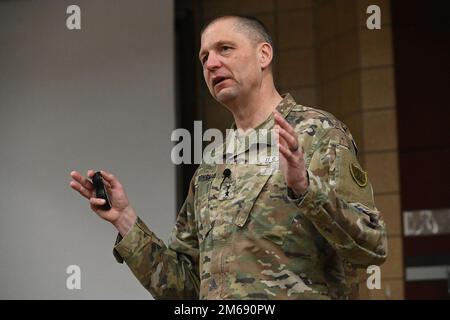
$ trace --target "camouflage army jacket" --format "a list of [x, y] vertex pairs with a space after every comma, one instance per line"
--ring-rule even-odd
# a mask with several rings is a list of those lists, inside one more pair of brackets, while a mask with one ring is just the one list
[[[349, 299], [358, 281], [356, 267], [381, 264], [387, 257], [387, 243], [385, 225], [374, 203], [372, 187], [366, 173], [358, 163], [356, 146], [347, 127], [327, 112], [299, 105], [287, 94], [277, 108], [297, 132], [299, 143], [303, 147], [310, 183], [308, 191], [304, 197], [296, 200], [287, 188], [281, 170], [275, 170], [269, 175], [261, 170], [271, 165], [270, 160], [255, 164], [201, 164], [191, 181], [188, 195], [179, 213], [167, 247], [139, 218], [133, 227], [123, 238], [119, 237], [113, 250], [119, 262], [125, 261], [139, 281], [157, 299]], [[274, 127], [272, 115], [257, 129]], [[228, 168], [232, 173], [225, 178], [223, 172]]]

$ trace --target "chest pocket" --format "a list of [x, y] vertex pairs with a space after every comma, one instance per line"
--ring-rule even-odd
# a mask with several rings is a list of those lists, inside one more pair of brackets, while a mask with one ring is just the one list
[[213, 221], [210, 215], [209, 204], [209, 194], [210, 196], [212, 182], [215, 176], [215, 170], [200, 170], [199, 168], [199, 172], [195, 178], [194, 183], [195, 194], [194, 201], [194, 210], [196, 215], [198, 234], [199, 238], [199, 242], [203, 242], [203, 241], [207, 236], [213, 226]]
[[223, 188], [223, 177], [216, 177], [211, 185], [210, 198], [210, 205], [214, 212], [210, 212], [210, 216], [220, 215], [224, 216], [227, 215], [228, 217], [236, 226], [241, 227], [246, 223], [250, 212], [254, 204], [260, 193], [270, 176], [262, 173], [263, 166], [244, 164], [229, 166], [232, 173], [231, 181], [234, 185], [231, 187], [233, 192], [232, 197], [225, 198], [220, 195]]

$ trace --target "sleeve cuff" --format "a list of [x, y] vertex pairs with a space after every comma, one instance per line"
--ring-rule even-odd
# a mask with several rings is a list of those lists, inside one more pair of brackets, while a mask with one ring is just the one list
[[119, 233], [118, 233], [114, 246], [113, 250], [113, 254], [115, 258], [118, 263], [123, 263], [124, 261], [123, 259], [117, 250], [116, 247], [121, 241], [123, 238], [121, 234]]
[[[328, 201], [328, 194], [327, 190], [322, 190], [325, 186], [325, 184], [321, 182], [319, 178], [314, 175], [310, 170], [308, 170], [309, 186], [306, 192], [303, 196], [296, 199], [290, 198], [294, 200], [299, 208], [311, 213], [314, 214], [320, 211], [321, 206]], [[290, 197], [288, 189], [288, 200]]]
[[135, 223], [126, 235], [122, 237], [119, 233], [117, 236], [113, 250], [113, 254], [116, 259], [117, 263], [122, 263], [132, 256], [138, 249], [142, 247], [146, 244], [157, 239], [140, 218], [138, 217]]
[[306, 190], [304, 194], [300, 196], [296, 194], [294, 190], [293, 190], [289, 187], [287, 187], [287, 197], [288, 201], [298, 204], [299, 203], [305, 198], [309, 191], [309, 189]]
[[287, 197], [288, 201], [298, 204], [301, 203], [306, 196], [309, 192], [310, 186], [310, 175], [309, 170], [306, 171], [308, 182], [308, 187], [306, 191], [301, 195], [298, 195], [292, 188], [288, 187], [287, 188]]

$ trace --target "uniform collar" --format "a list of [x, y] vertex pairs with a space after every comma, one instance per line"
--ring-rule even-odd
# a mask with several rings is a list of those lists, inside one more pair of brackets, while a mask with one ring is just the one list
[[[290, 93], [286, 93], [281, 95], [283, 99], [282, 100], [277, 106], [276, 108], [285, 119], [286, 117], [289, 113], [297, 104], [296, 102]], [[274, 125], [274, 117], [272, 112], [269, 117], [262, 123], [256, 127], [255, 126], [254, 130], [267, 129], [271, 129]], [[236, 130], [236, 125], [234, 121], [230, 129], [235, 130]]]
[[[230, 129], [231, 129], [232, 134], [227, 134], [226, 138], [226, 142], [218, 147], [215, 154], [210, 154], [214, 158], [216, 154], [218, 158], [221, 157], [223, 162], [224, 158], [225, 159], [235, 158], [243, 153], [247, 152], [252, 146], [249, 142], [249, 139], [245, 139], [246, 135], [240, 136], [236, 136], [237, 132], [234, 121]], [[258, 139], [258, 144], [264, 144], [268, 146], [274, 145], [273, 141], [270, 138], [270, 131], [274, 125], [274, 116], [272, 112], [269, 117], [262, 123], [253, 129], [261, 135], [262, 139]], [[285, 119], [290, 112], [297, 104], [293, 97], [288, 93], [282, 95], [282, 101], [278, 104], [276, 108]], [[234, 140], [233, 139], [239, 143], [240, 140], [243, 145], [232, 152], [226, 148], [230, 145], [230, 140]]]

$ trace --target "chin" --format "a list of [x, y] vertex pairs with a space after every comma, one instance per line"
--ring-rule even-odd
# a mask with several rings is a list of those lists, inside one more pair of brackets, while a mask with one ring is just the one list
[[225, 104], [236, 99], [238, 95], [238, 91], [233, 88], [224, 88], [215, 95], [215, 99], [219, 102], [223, 104]]

